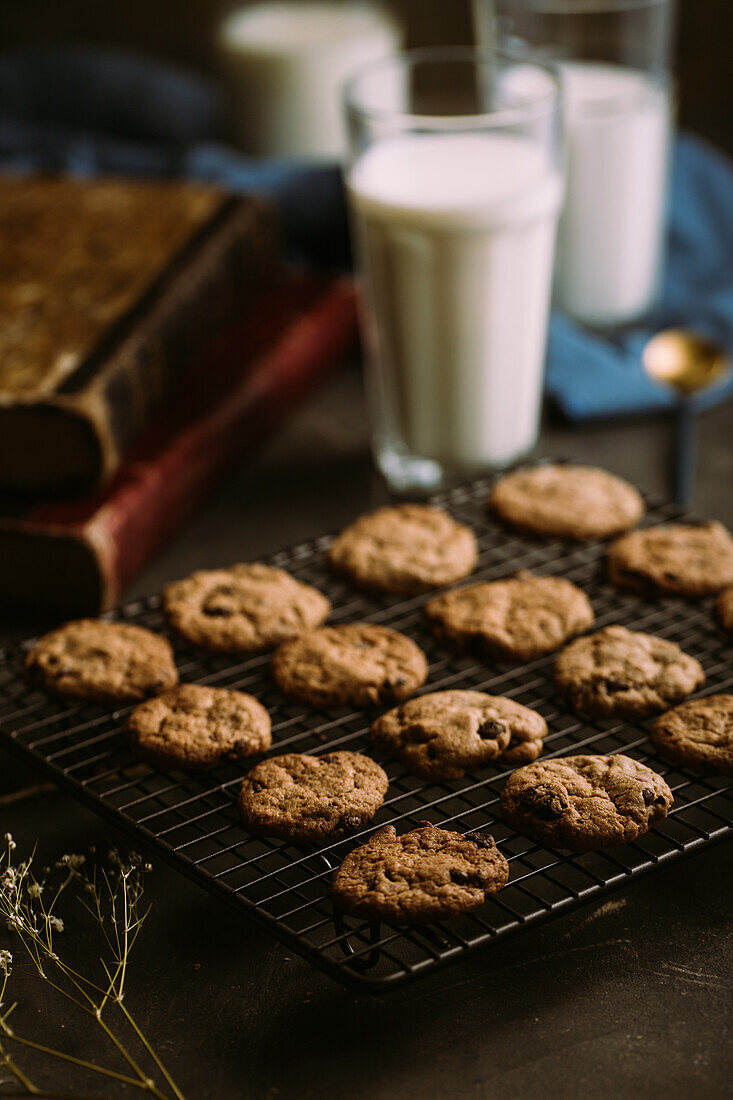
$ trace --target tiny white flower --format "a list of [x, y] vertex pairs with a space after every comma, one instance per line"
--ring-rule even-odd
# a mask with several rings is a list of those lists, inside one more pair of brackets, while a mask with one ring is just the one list
[[152, 864], [148, 862], [149, 863], [145, 863], [144, 868], [144, 872], [148, 873], [152, 872], [153, 868]]
[[16, 878], [16, 872], [14, 868], [8, 866], [0, 877], [0, 887], [4, 889], [11, 889], [15, 886]]
[[72, 854], [64, 854], [56, 864], [56, 868], [68, 868], [71, 870], [76, 870], [82, 866], [86, 861], [84, 854]]
[[11, 966], [13, 959], [12, 953], [8, 950], [4, 949], [0, 951], [0, 969], [6, 976], [10, 974], [11, 970]]
[[4, 839], [8, 844], [13, 842], [13, 838], [11, 832], [10, 834], [9, 832], [4, 835]]
[[43, 890], [43, 886], [40, 883], [35, 882], [28, 884], [27, 891], [29, 896], [33, 898], [40, 898]]
[[50, 926], [53, 930], [60, 933], [64, 931], [64, 924], [61, 918], [52, 915], [48, 915], [47, 919]]

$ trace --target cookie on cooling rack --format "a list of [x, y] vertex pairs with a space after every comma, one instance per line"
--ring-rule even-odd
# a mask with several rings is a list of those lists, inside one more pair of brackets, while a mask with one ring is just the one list
[[613, 625], [586, 637], [575, 640], [559, 654], [554, 668], [556, 686], [578, 713], [587, 717], [638, 717], [659, 711], [683, 700], [705, 682], [705, 673], [697, 660], [682, 651], [677, 644], [662, 638]]
[[25, 671], [31, 682], [58, 696], [103, 702], [136, 701], [169, 688], [177, 683], [178, 675], [171, 646], [166, 639], [149, 630], [132, 624], [96, 619], [83, 619], [67, 623], [41, 638], [28, 653], [25, 662]]
[[540, 754], [547, 729], [546, 721], [538, 713], [512, 700], [472, 690], [449, 690], [424, 695], [406, 702], [383, 715], [372, 725], [370, 735], [372, 742], [381, 749], [399, 758], [411, 773], [429, 779], [453, 779], [500, 759], [512, 763], [527, 763]]
[[381, 805], [388, 788], [388, 779], [382, 768], [368, 756], [348, 751], [340, 751], [317, 756], [292, 753], [267, 759], [256, 766], [242, 782], [239, 798], [240, 815], [245, 826], [254, 833], [297, 842], [315, 842], [338, 838], [356, 832], [370, 821]]
[[355, 623], [312, 630], [282, 644], [275, 653], [272, 664], [273, 674], [276, 682], [285, 695], [314, 706], [351, 704], [361, 706], [402, 701], [426, 681], [427, 661], [419, 647], [406, 636], [383, 626], [366, 623]]
[[471, 649], [490, 656], [528, 661], [559, 648], [566, 640], [587, 629], [594, 621], [593, 611], [587, 596], [567, 579], [553, 576], [536, 576], [525, 570], [513, 576], [497, 581], [482, 583], [450, 591], [428, 602], [425, 611], [432, 629], [439, 639], [458, 649]]
[[226, 759], [239, 761], [266, 750], [271, 745], [271, 725], [268, 711], [252, 696], [243, 692], [202, 685], [183, 684], [142, 703], [134, 709], [127, 721], [127, 731], [131, 747], [140, 758], [157, 767], [191, 769], [207, 767]]
[[404, 504], [385, 507], [359, 518], [336, 538], [328, 552], [332, 567], [361, 587], [399, 594], [413, 594], [451, 583], [469, 574], [475, 566], [478, 552], [475, 536], [470, 528], [457, 522], [441, 508], [423, 504]]
[[491, 837], [478, 832], [461, 834], [427, 824], [399, 836], [393, 826], [386, 826], [375, 833], [366, 844], [348, 854], [334, 876], [332, 890], [335, 904], [344, 912], [370, 920], [383, 920], [405, 925], [441, 920], [475, 908], [506, 885], [509, 877], [509, 865]]
[[664, 779], [648, 767], [624, 755], [580, 755], [537, 761], [519, 769], [510, 776], [501, 795], [501, 809], [506, 820], [520, 832], [529, 834], [547, 845], [579, 852], [596, 850], [613, 844], [631, 842], [666, 816], [673, 803], [673, 796]]
[[645, 595], [673, 594], [691, 598], [714, 594], [733, 583], [733, 539], [727, 529], [716, 520], [700, 524], [667, 524], [636, 531], [617, 539], [608, 550], [607, 563], [610, 580], [618, 587]]
[[297, 580], [285, 571], [260, 563], [246, 563], [223, 569], [197, 571], [188, 577], [170, 584], [163, 590], [163, 608], [170, 624], [177, 634], [199, 648], [215, 652], [246, 653], [267, 648], [321, 624], [331, 611], [330, 601], [318, 590]]
[[716, 602], [716, 612], [718, 620], [723, 630], [727, 633], [733, 635], [733, 584], [721, 591]]
[[581, 541], [606, 538], [628, 529], [638, 522], [645, 510], [643, 499], [637, 490], [626, 481], [604, 470], [595, 467], [558, 464], [545, 464], [512, 472], [496, 482], [489, 495], [488, 504], [492, 511], [504, 521], [523, 532]]
[[650, 733], [651, 741], [664, 758], [699, 771], [733, 776], [733, 694], [718, 694], [685, 703], [663, 714], [655, 722]]

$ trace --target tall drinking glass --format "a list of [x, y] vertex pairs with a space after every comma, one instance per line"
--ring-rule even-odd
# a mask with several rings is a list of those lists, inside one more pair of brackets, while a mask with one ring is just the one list
[[563, 74], [565, 119], [567, 134], [567, 190], [558, 243], [556, 304], [571, 317], [589, 326], [602, 329], [630, 323], [647, 313], [657, 297], [662, 266], [671, 109], [670, 54], [674, 28], [675, 0], [474, 0], [478, 41], [497, 41], [508, 48], [522, 49], [535, 58], [557, 62]]
[[[556, 227], [562, 199], [560, 81], [553, 66], [529, 64], [503, 52], [467, 50], [413, 51], [387, 59], [357, 76], [347, 87], [344, 99], [351, 146], [346, 178], [356, 256], [362, 282], [363, 322], [375, 460], [391, 487], [398, 491], [432, 490], [457, 475], [505, 466], [531, 449], [537, 437]], [[535, 75], [531, 88], [511, 78], [519, 65]]]

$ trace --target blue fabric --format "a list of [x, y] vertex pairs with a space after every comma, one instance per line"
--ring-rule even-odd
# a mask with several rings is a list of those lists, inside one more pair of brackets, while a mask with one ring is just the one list
[[[165, 65], [122, 54], [77, 48], [37, 47], [12, 51], [0, 56], [0, 169], [7, 171], [67, 171], [78, 175], [115, 174], [187, 178], [218, 183], [236, 191], [262, 191], [271, 195], [281, 211], [288, 254], [322, 266], [343, 267], [349, 263], [347, 221], [339, 168], [284, 161], [261, 161], [241, 155], [221, 141], [221, 104], [219, 94], [208, 82]], [[674, 149], [667, 272], [660, 306], [649, 322], [613, 338], [599, 338], [557, 315], [551, 321], [548, 354], [547, 391], [564, 414], [574, 420], [638, 414], [670, 407], [674, 398], [646, 378], [640, 364], [640, 350], [652, 332], [670, 325], [688, 325], [721, 341], [733, 354], [733, 167], [705, 143], [690, 136], [680, 136]], [[733, 393], [733, 379], [726, 379], [697, 399], [702, 408]]]
[[[553, 317], [549, 334], [547, 391], [568, 418], [580, 420], [605, 416], [637, 414], [672, 407], [676, 400], [668, 391], [647, 378], [641, 367], [641, 350], [652, 333], [669, 326], [688, 326], [718, 341], [733, 354], [733, 165], [700, 139], [685, 135], [678, 137], [674, 149], [668, 231], [668, 251], [664, 284], [659, 306], [645, 324], [630, 329], [617, 338], [598, 338], [558, 314]], [[733, 393], [733, 377], [727, 377], [694, 400], [699, 408], [709, 407]]]

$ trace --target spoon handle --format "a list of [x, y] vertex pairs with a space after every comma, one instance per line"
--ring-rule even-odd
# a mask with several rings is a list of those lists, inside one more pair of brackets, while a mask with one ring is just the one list
[[691, 505], [695, 477], [696, 455], [696, 430], [694, 409], [691, 402], [683, 397], [678, 406], [677, 417], [676, 460], [675, 481], [675, 499], [678, 504], [687, 507]]

